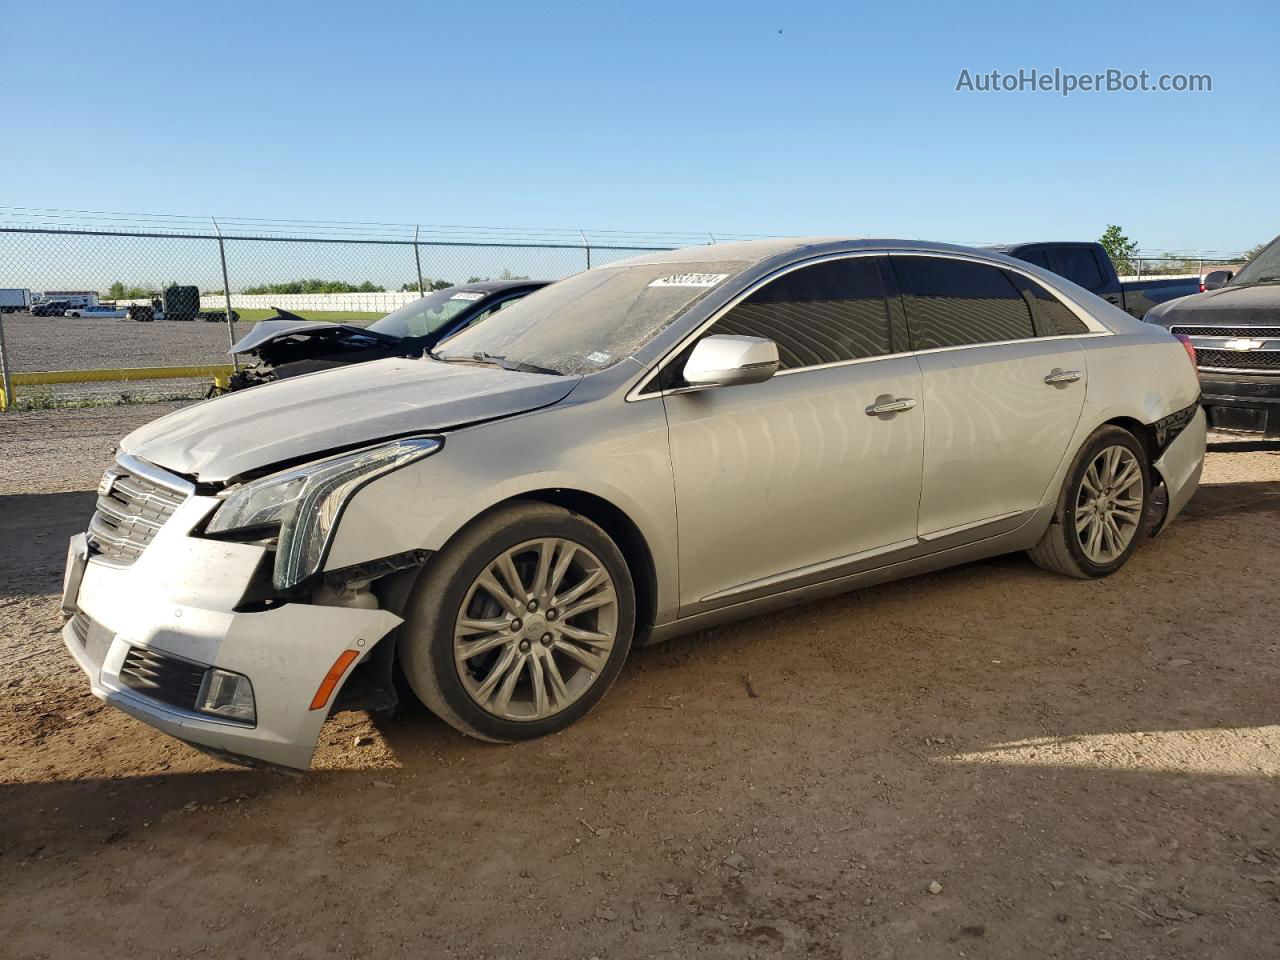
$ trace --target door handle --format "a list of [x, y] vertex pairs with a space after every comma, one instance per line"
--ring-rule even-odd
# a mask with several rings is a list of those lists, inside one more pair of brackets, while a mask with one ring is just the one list
[[882, 399], [877, 397], [877, 402], [867, 407], [865, 411], [868, 416], [876, 416], [908, 411], [915, 407], [917, 401], [913, 398], [900, 397]]
[[1044, 378], [1044, 382], [1049, 385], [1066, 384], [1080, 380], [1082, 376], [1082, 372], [1078, 370], [1065, 370], [1055, 369]]

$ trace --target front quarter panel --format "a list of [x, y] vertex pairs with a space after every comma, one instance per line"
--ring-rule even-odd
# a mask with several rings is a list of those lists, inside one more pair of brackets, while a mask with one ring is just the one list
[[648, 544], [657, 574], [657, 621], [676, 612], [676, 541], [674, 495], [665, 416], [659, 399], [625, 403], [620, 392], [602, 398], [561, 404], [516, 417], [466, 428], [446, 434], [441, 452], [372, 482], [353, 497], [342, 516], [324, 569], [333, 570], [415, 549], [438, 550], [467, 523], [498, 503], [537, 491], [560, 490], [587, 493], [606, 499], [630, 518]]

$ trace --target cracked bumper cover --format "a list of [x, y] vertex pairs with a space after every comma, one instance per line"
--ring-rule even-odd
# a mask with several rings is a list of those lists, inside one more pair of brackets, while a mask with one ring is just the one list
[[[88, 643], [70, 621], [63, 629], [64, 643], [89, 678], [93, 693], [111, 705], [179, 739], [217, 751], [302, 770], [309, 766], [317, 737], [333, 698], [321, 709], [310, 710], [311, 699], [339, 655], [348, 649], [359, 652], [342, 681], [401, 620], [389, 611], [291, 603], [261, 612], [235, 612], [265, 552], [263, 547], [201, 539], [188, 533], [217, 503], [212, 498], [192, 497], [178, 509], [132, 566], [115, 566], [96, 558], [78, 559], [75, 539], [70, 554], [64, 609], [85, 616], [94, 626]], [[131, 648], [141, 648], [198, 665], [216, 667], [247, 676], [253, 686], [257, 722], [249, 725], [181, 708], [145, 695], [125, 683], [120, 673]]]
[[1180, 513], [1197, 489], [1203, 468], [1207, 433], [1206, 416], [1203, 409], [1197, 406], [1191, 418], [1155, 461], [1154, 466], [1164, 481], [1168, 494], [1168, 507], [1161, 529], [1165, 527]]

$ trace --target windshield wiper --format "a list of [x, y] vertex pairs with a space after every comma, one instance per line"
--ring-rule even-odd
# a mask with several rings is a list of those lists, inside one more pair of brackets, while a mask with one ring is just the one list
[[503, 356], [493, 355], [483, 351], [477, 351], [470, 356], [456, 355], [444, 355], [431, 351], [427, 351], [427, 355], [432, 359], [442, 362], [487, 364], [499, 367], [504, 370], [562, 376], [560, 371], [525, 362], [512, 361]]

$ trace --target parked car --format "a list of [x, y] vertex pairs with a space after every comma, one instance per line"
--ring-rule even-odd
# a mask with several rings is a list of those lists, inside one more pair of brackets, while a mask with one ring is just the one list
[[486, 281], [444, 288], [403, 306], [366, 327], [343, 323], [310, 321], [278, 308], [276, 318], [261, 321], [228, 351], [233, 355], [251, 358], [251, 364], [231, 377], [230, 390], [344, 365], [396, 356], [417, 357], [450, 335], [501, 310], [550, 282], [522, 280], [518, 281]]
[[305, 768], [330, 710], [393, 704], [397, 670], [430, 710], [469, 735], [507, 743], [563, 730], [599, 702], [634, 647], [798, 602], [1011, 551], [1026, 551], [1043, 568], [1078, 578], [1106, 576], [1125, 564], [1148, 533], [1174, 518], [1198, 486], [1206, 437], [1195, 372], [1181, 343], [1049, 271], [986, 251], [916, 242], [764, 240], [653, 253], [570, 277], [453, 336], [427, 358], [388, 358], [239, 392], [174, 412], [128, 435], [99, 488], [98, 512], [70, 547], [63, 603], [71, 617], [62, 636], [99, 697], [179, 738], [231, 758]]
[[1280, 438], [1280, 236], [1223, 284], [1205, 292], [1160, 305], [1147, 313], [1145, 320], [1188, 338], [1194, 347], [1208, 420], [1213, 428], [1261, 434], [1267, 438]]
[[101, 304], [97, 305], [85, 306], [66, 310], [63, 315], [68, 318], [124, 318], [128, 315], [126, 308], [117, 306], [113, 304]]
[[80, 305], [67, 300], [53, 300], [33, 304], [30, 310], [31, 315], [37, 317], [63, 317], [68, 309]]
[[1121, 281], [1104, 247], [1096, 242], [1036, 242], [988, 248], [1053, 271], [1140, 319], [1156, 304], [1197, 292], [1200, 288], [1199, 279], [1182, 277]]

